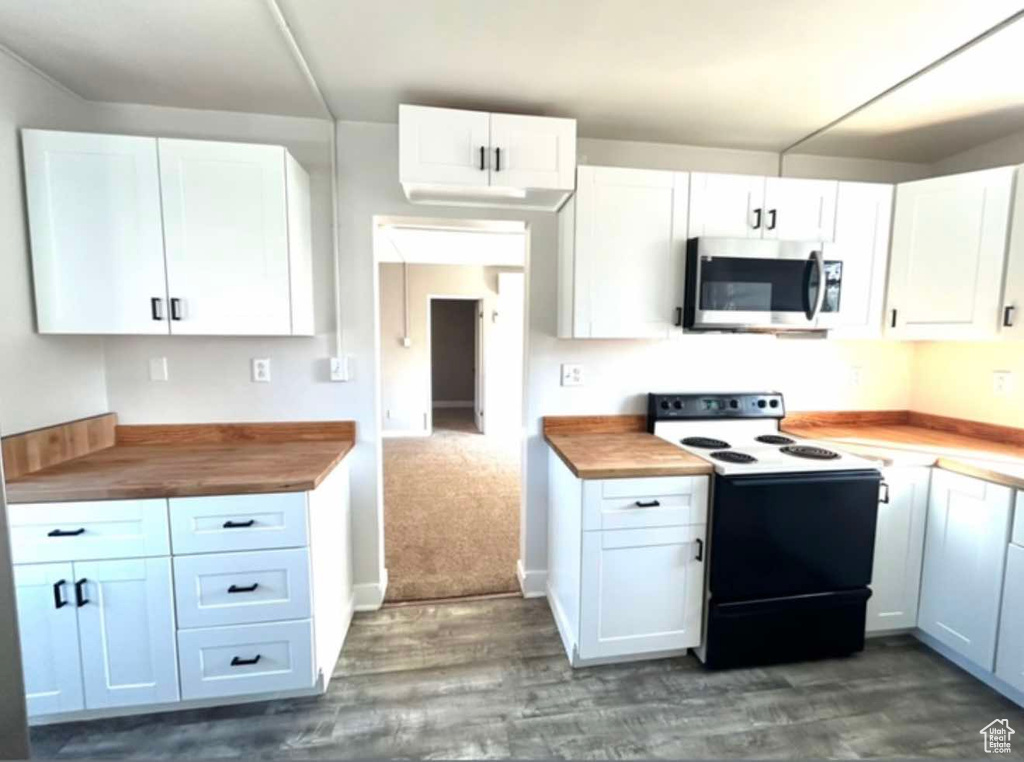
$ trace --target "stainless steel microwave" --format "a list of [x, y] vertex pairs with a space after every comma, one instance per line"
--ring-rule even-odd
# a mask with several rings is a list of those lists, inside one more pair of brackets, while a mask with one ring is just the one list
[[726, 238], [692, 238], [687, 243], [686, 274], [683, 325], [689, 330], [756, 330], [761, 331], [816, 330], [822, 314], [839, 312], [842, 286], [842, 261], [824, 260], [822, 244], [774, 240]]

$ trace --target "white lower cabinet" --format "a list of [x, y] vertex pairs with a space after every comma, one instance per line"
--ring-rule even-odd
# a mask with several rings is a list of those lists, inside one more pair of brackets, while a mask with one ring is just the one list
[[573, 666], [639, 657], [677, 655], [700, 645], [704, 597], [705, 556], [709, 478], [705, 476], [593, 480], [580, 480], [553, 451], [549, 453], [548, 600], [567, 654]]
[[309, 620], [204, 629], [183, 630], [178, 633], [179, 653], [183, 700], [312, 688], [316, 681], [313, 658], [313, 627]]
[[[1024, 546], [1011, 544], [1008, 549], [999, 633], [999, 642], [995, 667], [996, 676], [1018, 690], [1024, 692]], [[1022, 522], [1022, 517], [1018, 514], [1017, 522]], [[1022, 506], [1019, 500], [1018, 511]]]
[[30, 715], [178, 701], [178, 680], [170, 558], [154, 558], [15, 566], [17, 600], [28, 709]]
[[1014, 494], [1011, 488], [939, 469], [933, 471], [929, 506], [918, 627], [942, 644], [988, 672], [994, 670], [1001, 597]]
[[611, 530], [586, 532], [583, 537], [582, 560], [582, 593], [579, 656], [584, 659], [616, 657], [687, 649], [700, 645], [704, 576], [703, 552], [706, 524], [664, 528]]
[[894, 467], [883, 470], [883, 482], [879, 505], [871, 589], [872, 595], [868, 602], [866, 628], [868, 632], [911, 628], [916, 627], [931, 469], [926, 467]]
[[81, 591], [78, 612], [79, 637], [83, 659], [83, 679], [87, 708], [101, 708], [178, 701], [178, 679], [175, 650], [175, 628], [170, 558], [75, 562], [76, 587]]
[[71, 562], [14, 566], [14, 578], [27, 709], [29, 716], [85, 709], [76, 609], [73, 598], [74, 572]]

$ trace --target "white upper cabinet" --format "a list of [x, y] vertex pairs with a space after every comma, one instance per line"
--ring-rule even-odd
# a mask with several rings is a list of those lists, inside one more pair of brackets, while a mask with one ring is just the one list
[[838, 312], [826, 312], [819, 315], [818, 326], [832, 330], [832, 335], [839, 337], [878, 337], [882, 332], [893, 196], [893, 185], [855, 182], [840, 182], [836, 207], [835, 238], [834, 243], [825, 243], [823, 253], [825, 260], [842, 262], [842, 284]]
[[39, 333], [136, 334], [168, 334], [157, 141], [153, 138], [28, 130], [22, 130], [22, 136], [38, 327]]
[[399, 106], [400, 136], [400, 170], [402, 183], [434, 183], [485, 187], [489, 185], [490, 113], [482, 112], [404, 105]]
[[1004, 291], [999, 318], [1000, 334], [1007, 338], [1024, 338], [1024, 189], [1021, 185], [1021, 176], [1022, 168], [1018, 168], [1012, 215], [1012, 226], [1009, 241]]
[[187, 140], [163, 139], [159, 141], [160, 173], [164, 204], [164, 231], [172, 334], [186, 335], [287, 335], [292, 333], [286, 175], [298, 165], [286, 165], [286, 153], [283, 147]]
[[1012, 510], [1013, 489], [939, 469], [933, 471], [929, 502], [918, 626], [934, 638], [988, 672], [994, 669], [998, 625]]
[[675, 331], [681, 306], [688, 179], [687, 174], [664, 171], [582, 166], [578, 171], [576, 197], [561, 211], [561, 244], [559, 268], [560, 338], [667, 338]]
[[767, 177], [764, 207], [764, 238], [783, 240], [828, 242], [834, 240], [838, 185], [837, 181]]
[[461, 206], [511, 207], [554, 211], [561, 207], [573, 190], [576, 161], [576, 123], [573, 119], [502, 114], [407, 105], [399, 106], [400, 181], [408, 200], [419, 203]]
[[888, 334], [899, 338], [947, 340], [993, 337], [996, 333], [1002, 310], [1002, 286], [1014, 168], [1007, 167], [900, 184], [896, 192], [886, 324]]
[[313, 335], [309, 177], [283, 147], [187, 140], [130, 137], [26, 130], [23, 134], [38, 321], [41, 333], [276, 335]]
[[688, 237], [764, 238], [799, 241], [831, 241], [834, 237], [838, 182], [828, 181], [727, 174], [691, 173]]
[[916, 626], [931, 469], [926, 467], [895, 467], [884, 470], [879, 504], [872, 578], [871, 584], [872, 594], [867, 606], [866, 628], [868, 632], [912, 628]]
[[694, 172], [690, 176], [689, 217], [687, 234], [689, 238], [704, 237], [756, 238], [763, 237], [765, 178], [751, 175], [719, 174]]

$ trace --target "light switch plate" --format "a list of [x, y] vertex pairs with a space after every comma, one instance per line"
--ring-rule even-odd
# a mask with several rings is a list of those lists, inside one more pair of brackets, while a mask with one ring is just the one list
[[1013, 375], [1010, 371], [994, 371], [992, 376], [993, 388], [993, 392], [997, 395], [1006, 395], [1012, 393]]
[[579, 386], [584, 384], [584, 370], [582, 365], [578, 364], [561, 364], [561, 386]]
[[271, 379], [271, 362], [269, 358], [252, 358], [251, 376], [252, 381], [258, 383], [270, 383]]
[[850, 366], [848, 372], [848, 385], [853, 388], [856, 388], [861, 386], [863, 370], [861, 366]]
[[347, 355], [337, 357], [331, 357], [329, 361], [330, 375], [331, 382], [346, 382], [351, 380], [351, 358]]
[[166, 356], [165, 357], [150, 358], [149, 363], [149, 376], [151, 381], [160, 381], [164, 382], [168, 380], [168, 365]]

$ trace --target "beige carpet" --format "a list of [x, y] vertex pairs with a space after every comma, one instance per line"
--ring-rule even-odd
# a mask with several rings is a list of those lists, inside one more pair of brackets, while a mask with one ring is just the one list
[[389, 575], [386, 601], [420, 600], [518, 591], [515, 566], [518, 557], [520, 490], [520, 443], [513, 438], [501, 438], [477, 434], [469, 409], [434, 410], [434, 435], [426, 438], [394, 439], [384, 440], [384, 490], [385, 562]]

